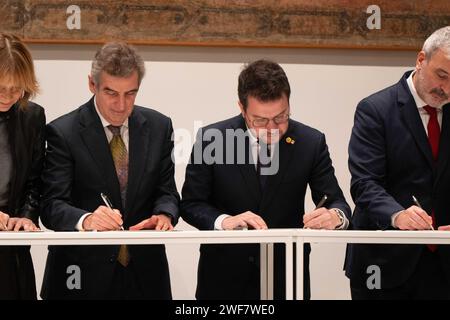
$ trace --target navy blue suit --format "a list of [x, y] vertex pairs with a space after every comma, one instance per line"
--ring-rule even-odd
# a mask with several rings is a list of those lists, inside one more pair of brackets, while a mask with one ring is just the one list
[[[423, 207], [430, 215], [434, 209], [437, 226], [450, 225], [448, 193], [450, 189], [450, 169], [448, 165], [450, 148], [450, 111], [448, 105], [443, 107], [443, 113], [438, 161], [434, 161], [426, 132], [417, 107], [406, 81], [411, 72], [407, 72], [398, 83], [372, 95], [364, 99], [359, 103], [355, 114], [354, 125], [349, 146], [349, 167], [352, 175], [351, 186], [351, 193], [356, 206], [353, 217], [353, 228], [361, 230], [380, 230], [394, 229], [391, 225], [392, 215], [413, 205], [412, 195], [416, 196]], [[386, 289], [399, 287], [413, 277], [420, 260], [427, 247], [422, 245], [353, 244], [348, 246], [346, 264], [346, 273], [353, 287], [364, 287], [369, 276], [366, 269], [371, 265], [378, 265], [381, 271], [381, 288]], [[450, 249], [440, 245], [437, 254], [448, 277], [450, 280]]]
[[[247, 211], [251, 211], [261, 216], [270, 228], [302, 228], [302, 217], [304, 213], [304, 203], [307, 186], [311, 187], [313, 200], [317, 204], [325, 193], [329, 196], [329, 201], [324, 205], [329, 208], [340, 208], [350, 220], [350, 209], [344, 198], [335, 176], [324, 135], [316, 130], [293, 120], [289, 120], [289, 128], [279, 143], [279, 169], [276, 174], [268, 176], [264, 189], [260, 185], [254, 164], [249, 161], [245, 163], [191, 163], [187, 166], [185, 182], [182, 191], [181, 214], [184, 220], [202, 230], [213, 230], [215, 221], [220, 214], [236, 215]], [[198, 274], [197, 299], [259, 299], [259, 245], [201, 245]], [[276, 245], [275, 256], [274, 297], [284, 298], [284, 251]], [[246, 130], [244, 118], [241, 115], [209, 126], [201, 130], [214, 129], [226, 136], [226, 130]], [[309, 296], [308, 273], [309, 244], [305, 249], [305, 297]], [[197, 139], [195, 150], [204, 150], [211, 142]], [[249, 142], [247, 138], [245, 150], [239, 148], [235, 145], [234, 156], [248, 152]], [[295, 140], [295, 144], [286, 143], [285, 137], [290, 137]], [[226, 149], [222, 159], [227, 160]]]

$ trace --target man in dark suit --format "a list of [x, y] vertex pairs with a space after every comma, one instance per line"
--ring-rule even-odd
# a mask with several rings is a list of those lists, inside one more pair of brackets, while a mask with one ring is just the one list
[[[362, 100], [357, 107], [354, 125], [349, 147], [349, 165], [352, 176], [351, 191], [356, 206], [353, 218], [354, 228], [364, 230], [390, 229], [405, 230], [429, 230], [433, 227], [442, 230], [450, 230], [450, 215], [448, 211], [448, 193], [450, 189], [450, 111], [448, 106], [450, 94], [450, 26], [437, 31], [427, 39], [417, 58], [415, 71], [405, 73], [398, 83]], [[450, 249], [446, 246], [424, 245], [394, 245], [356, 244], [348, 246], [346, 272], [351, 281], [352, 297], [356, 299], [421, 299], [450, 298]], [[413, 196], [417, 199], [419, 203], [414, 203]]]
[[[286, 74], [279, 65], [271, 61], [259, 60], [248, 65], [240, 74], [238, 89], [241, 115], [206, 127], [200, 130], [187, 171], [182, 193], [181, 213], [184, 220], [202, 230], [229, 230], [245, 227], [256, 229], [283, 228], [343, 229], [347, 228], [350, 211], [336, 180], [324, 135], [316, 130], [289, 118], [290, 110], [289, 102], [290, 88]], [[259, 245], [201, 245], [196, 298], [201, 299], [260, 299], [259, 269]], [[277, 244], [275, 252], [275, 298], [284, 298], [284, 251]], [[304, 215], [304, 198], [308, 184], [311, 188], [313, 200], [317, 205], [325, 194], [329, 198], [321, 208]], [[305, 297], [309, 298], [309, 283], [308, 260], [310, 249], [308, 245], [305, 251]]]
[[[47, 128], [47, 153], [43, 175], [44, 189], [41, 218], [47, 228], [59, 231], [119, 230], [123, 228], [133, 230], [142, 229], [171, 230], [177, 221], [179, 199], [174, 180], [174, 165], [171, 158], [173, 144], [171, 137], [173, 131], [170, 119], [154, 110], [133, 105], [145, 71], [143, 60], [133, 48], [123, 43], [108, 43], [95, 54], [88, 86], [95, 97], [74, 111], [50, 123]], [[170, 279], [164, 245], [140, 246], [122, 246], [50, 246], [41, 296], [48, 299], [171, 299]], [[72, 278], [73, 266], [79, 267], [81, 279], [80, 285]], [[101, 192], [109, 197], [115, 210], [110, 209], [102, 202]]]

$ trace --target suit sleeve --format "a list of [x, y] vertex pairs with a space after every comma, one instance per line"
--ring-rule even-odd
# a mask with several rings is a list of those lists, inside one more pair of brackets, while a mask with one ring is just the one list
[[45, 123], [46, 123], [44, 110], [42, 108], [38, 115], [36, 126], [36, 138], [33, 145], [30, 174], [28, 175], [25, 187], [25, 200], [20, 212], [20, 216], [32, 220], [37, 226], [39, 222], [39, 211], [41, 188], [42, 185], [41, 180], [41, 172], [42, 170], [45, 152]]
[[165, 213], [171, 216], [174, 227], [178, 221], [179, 215], [179, 203], [180, 199], [176, 187], [174, 178], [175, 170], [174, 163], [172, 156], [174, 145], [172, 137], [173, 133], [173, 128], [170, 120], [167, 130], [164, 142], [161, 163], [161, 172], [155, 193], [155, 203], [154, 205], [153, 214]]
[[309, 184], [310, 184], [311, 192], [314, 203], [317, 205], [323, 196], [327, 195], [329, 200], [324, 204], [328, 208], [336, 208], [341, 210], [346, 216], [349, 221], [351, 221], [351, 210], [345, 199], [342, 191], [335, 176], [335, 173], [326, 142], [324, 134], [321, 134], [317, 146], [317, 150], [314, 163], [315, 163], [314, 167], [312, 171]]
[[202, 138], [203, 128], [197, 133], [197, 138], [192, 151], [190, 161], [186, 169], [185, 181], [182, 190], [181, 213], [183, 219], [190, 224], [201, 230], [214, 230], [214, 222], [220, 215], [226, 213], [219, 210], [211, 204], [211, 200], [213, 189], [213, 165], [205, 163], [202, 156], [205, 145]]
[[372, 103], [366, 100], [362, 100], [358, 106], [355, 115], [354, 125], [349, 145], [349, 168], [352, 176], [351, 183], [351, 194], [356, 206], [359, 207], [362, 214], [367, 214], [369, 219], [381, 229], [388, 229], [391, 225], [391, 215], [404, 209], [385, 189], [387, 171], [384, 126], [382, 119]]
[[75, 227], [79, 220], [87, 211], [74, 207], [71, 202], [71, 197], [73, 180], [74, 164], [66, 138], [61, 131], [55, 126], [50, 123], [47, 127], [47, 142], [46, 157], [42, 174], [43, 188], [43, 198], [41, 204], [41, 219], [45, 227], [57, 231], [76, 231]]

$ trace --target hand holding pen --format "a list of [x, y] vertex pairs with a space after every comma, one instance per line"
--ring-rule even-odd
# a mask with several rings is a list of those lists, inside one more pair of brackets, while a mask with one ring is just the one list
[[102, 195], [101, 197], [105, 205], [101, 205], [93, 212], [87, 214], [82, 223], [82, 230], [89, 231], [107, 231], [118, 230], [122, 228], [123, 222], [120, 212], [117, 210], [112, 209], [112, 207], [106, 196], [106, 202]]
[[324, 195], [318, 203], [314, 211], [307, 213], [303, 216], [303, 220], [304, 228], [319, 229], [323, 228], [327, 229], [331, 228], [328, 226], [329, 222], [329, 215], [327, 216], [329, 212], [326, 208], [322, 208], [328, 199], [328, 195]]
[[422, 208], [416, 197], [413, 196], [412, 199], [415, 205], [410, 206], [410, 207], [395, 214], [392, 223], [395, 228], [402, 230], [434, 230], [432, 226], [432, 217], [427, 214]]
[[[415, 205], [421, 209], [423, 209], [421, 205], [415, 196], [413, 194], [412, 199], [413, 197], [413, 203], [414, 201]], [[433, 230], [434, 232], [434, 228], [432, 223], [429, 224], [429, 225], [432, 231]]]
[[[114, 210], [112, 204], [106, 194], [102, 193], [100, 195], [102, 199], [105, 204], [110, 210], [114, 212]], [[123, 230], [124, 230], [123, 225], [120, 225], [120, 229]]]

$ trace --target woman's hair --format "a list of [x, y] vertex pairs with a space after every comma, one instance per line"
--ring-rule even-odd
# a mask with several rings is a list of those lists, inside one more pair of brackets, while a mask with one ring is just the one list
[[12, 82], [13, 85], [19, 88], [23, 89], [23, 94], [19, 100], [19, 105], [23, 107], [27, 105], [28, 100], [34, 97], [39, 92], [39, 86], [35, 74], [33, 61], [30, 53], [26, 45], [15, 35], [6, 33], [0, 33], [0, 79], [4, 79]]

